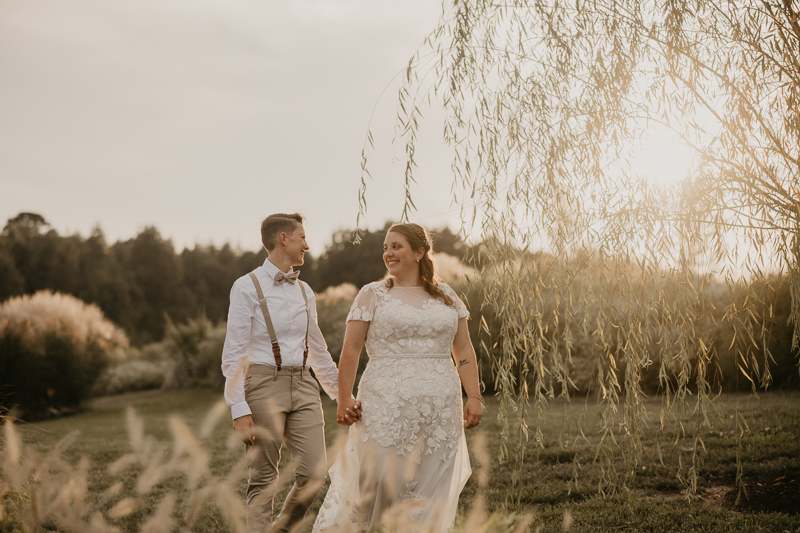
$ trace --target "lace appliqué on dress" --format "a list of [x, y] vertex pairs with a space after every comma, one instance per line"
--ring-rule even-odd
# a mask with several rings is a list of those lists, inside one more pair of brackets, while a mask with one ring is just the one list
[[[384, 512], [398, 512], [404, 520], [419, 523], [436, 531], [448, 531], [453, 527], [459, 494], [471, 472], [462, 422], [461, 384], [451, 354], [459, 319], [468, 316], [466, 308], [449, 286], [442, 284], [441, 289], [454, 301], [451, 307], [419, 288], [386, 287], [385, 282], [376, 282], [361, 288], [346, 319], [370, 322], [366, 339], [369, 362], [359, 384], [358, 397], [362, 403], [362, 420], [350, 427], [348, 442], [331, 470], [331, 486], [315, 523], [314, 531], [356, 532], [375, 528]], [[412, 477], [407, 477], [411, 465]]]

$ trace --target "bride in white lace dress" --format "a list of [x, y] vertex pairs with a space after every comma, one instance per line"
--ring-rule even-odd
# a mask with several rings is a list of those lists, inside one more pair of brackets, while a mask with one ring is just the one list
[[[445, 532], [453, 528], [459, 495], [471, 472], [463, 429], [477, 426], [482, 416], [476, 358], [468, 333], [466, 308], [449, 285], [435, 282], [429, 235], [417, 224], [396, 224], [388, 230], [384, 243], [384, 260], [389, 273], [388, 279], [363, 286], [348, 315], [345, 339], [340, 359], [338, 422], [351, 426], [347, 442], [330, 471], [331, 485], [314, 524], [313, 532], [356, 532], [373, 530], [379, 523], [413, 525], [413, 531]], [[359, 384], [358, 399], [361, 403], [361, 420], [357, 419], [356, 404], [352, 394], [359, 355], [366, 341], [369, 362]], [[468, 396], [462, 411], [462, 383]]]

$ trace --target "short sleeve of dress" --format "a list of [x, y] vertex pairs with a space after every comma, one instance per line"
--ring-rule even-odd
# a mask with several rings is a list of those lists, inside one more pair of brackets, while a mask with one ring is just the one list
[[376, 303], [376, 295], [371, 285], [365, 285], [356, 296], [346, 320], [347, 322], [354, 320], [372, 322]]
[[442, 283], [440, 286], [445, 294], [450, 297], [454, 304], [456, 310], [458, 314], [458, 319], [469, 317], [469, 312], [464, 304], [453, 289], [449, 285]]

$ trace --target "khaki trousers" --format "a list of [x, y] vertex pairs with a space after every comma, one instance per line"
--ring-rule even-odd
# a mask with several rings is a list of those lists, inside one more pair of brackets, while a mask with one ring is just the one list
[[[255, 445], [246, 445], [248, 474], [247, 503], [247, 526], [249, 533], [281, 533], [289, 531], [302, 520], [324, 481], [327, 468], [324, 434], [324, 424], [318, 384], [307, 368], [283, 366], [281, 370], [269, 365], [250, 365], [245, 381], [245, 394], [256, 428]], [[273, 504], [278, 484], [281, 443], [287, 444], [295, 464], [295, 482], [284, 503], [280, 513], [273, 523]]]

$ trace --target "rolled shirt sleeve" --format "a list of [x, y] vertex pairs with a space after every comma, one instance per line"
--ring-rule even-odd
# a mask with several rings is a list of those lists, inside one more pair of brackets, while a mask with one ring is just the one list
[[226, 379], [225, 385], [224, 396], [227, 403], [231, 408], [232, 419], [252, 414], [245, 398], [244, 383], [244, 376], [249, 348], [254, 305], [253, 301], [255, 295], [249, 295], [243, 277], [234, 283], [231, 291], [226, 334], [222, 356], [222, 372]]

